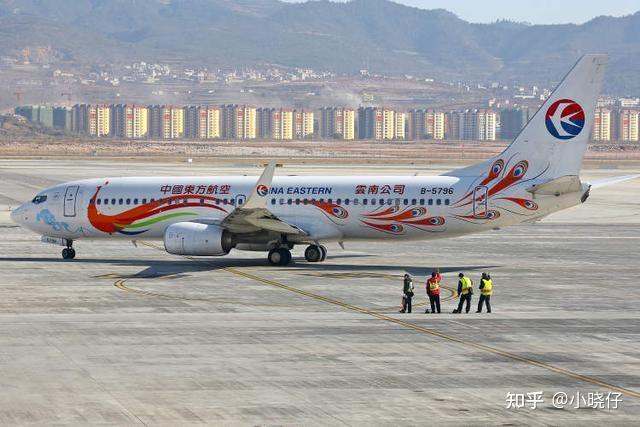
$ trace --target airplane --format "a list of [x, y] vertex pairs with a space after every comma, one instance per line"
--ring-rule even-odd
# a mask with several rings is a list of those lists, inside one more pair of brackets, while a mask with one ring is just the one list
[[[293, 246], [307, 245], [304, 255], [307, 262], [323, 262], [327, 255], [326, 243], [357, 240], [386, 241], [428, 240], [460, 236], [527, 222], [534, 222], [550, 214], [586, 202], [592, 185], [580, 180], [579, 174], [608, 60], [607, 55], [589, 54], [579, 60], [512, 143], [500, 155], [477, 164], [436, 176], [298, 176], [274, 177], [275, 164], [269, 164], [260, 177], [234, 176], [200, 177], [133, 177], [88, 179], [64, 183], [45, 189], [10, 214], [14, 222], [42, 236], [42, 241], [63, 246], [62, 257], [68, 260], [75, 258], [74, 240], [86, 239], [162, 240], [169, 254], [195, 256], [225, 256], [233, 250], [264, 251], [270, 265], [289, 265]], [[629, 176], [609, 180], [613, 183], [636, 177]]]

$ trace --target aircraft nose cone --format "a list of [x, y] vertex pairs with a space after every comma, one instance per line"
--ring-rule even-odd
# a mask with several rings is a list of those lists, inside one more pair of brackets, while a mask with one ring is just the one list
[[24, 213], [24, 208], [25, 207], [21, 206], [11, 211], [10, 216], [11, 220], [15, 223], [21, 225], [22, 225], [22, 220], [21, 222], [23, 211]]

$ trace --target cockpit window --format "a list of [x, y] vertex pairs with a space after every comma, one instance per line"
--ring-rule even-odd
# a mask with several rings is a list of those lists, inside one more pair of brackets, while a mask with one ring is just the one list
[[35, 204], [39, 204], [44, 202], [47, 200], [47, 196], [45, 195], [38, 195], [31, 201]]

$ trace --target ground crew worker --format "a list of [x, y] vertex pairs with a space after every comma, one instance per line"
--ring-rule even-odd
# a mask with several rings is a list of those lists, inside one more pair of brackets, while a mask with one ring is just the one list
[[402, 308], [399, 312], [403, 313], [407, 312], [408, 313], [412, 313], [412, 298], [414, 295], [414, 287], [411, 276], [405, 273], [404, 277], [403, 290]]
[[431, 314], [436, 312], [441, 313], [440, 300], [440, 281], [439, 274], [435, 270], [427, 281], [426, 286], [427, 294], [429, 298], [431, 307]]
[[469, 313], [470, 309], [471, 302], [471, 298], [473, 293], [473, 284], [472, 280], [468, 277], [466, 277], [463, 273], [459, 273], [458, 291], [459, 297], [459, 303], [457, 308], [453, 312], [458, 314], [462, 312], [462, 308], [465, 301], [466, 301], [466, 309], [465, 313]]
[[487, 313], [491, 313], [491, 307], [490, 300], [492, 293], [492, 281], [490, 275], [487, 273], [483, 273], [482, 276], [479, 287], [481, 291], [478, 307], [477, 314], [482, 312], [483, 303], [485, 303], [487, 308]]
[[439, 268], [436, 268], [435, 270], [436, 276], [436, 278], [440, 283], [442, 279], [442, 274], [441, 276]]

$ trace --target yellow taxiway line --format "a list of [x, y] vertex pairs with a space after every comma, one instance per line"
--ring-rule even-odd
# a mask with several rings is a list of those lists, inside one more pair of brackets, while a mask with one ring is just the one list
[[[366, 315], [411, 329], [415, 331], [438, 337], [448, 341], [524, 363], [537, 367], [577, 380], [618, 392], [630, 397], [640, 398], [640, 392], [625, 388], [588, 376], [584, 375], [510, 352], [447, 334], [431, 328], [427, 328], [416, 324], [392, 317], [382, 313], [353, 305], [338, 300], [286, 285], [282, 283], [240, 270], [234, 267], [224, 267], [223, 270], [235, 275], [241, 276], [267, 285], [330, 304], [355, 312]], [[137, 293], [148, 295], [154, 294], [144, 291], [132, 290]], [[155, 249], [161, 249], [147, 242], [140, 242]], [[455, 298], [453, 289], [447, 287], [453, 294], [445, 300]], [[123, 282], [118, 286], [119, 280], [114, 285], [122, 288]], [[195, 260], [195, 258], [186, 256], [186, 258]]]
[[577, 373], [566, 369], [560, 368], [529, 358], [482, 344], [477, 343], [457, 337], [429, 328], [424, 327], [377, 312], [339, 301], [334, 299], [296, 288], [265, 278], [230, 267], [224, 268], [224, 270], [233, 274], [245, 277], [265, 284], [274, 287], [282, 289], [320, 301], [341, 307], [351, 311], [371, 316], [379, 319], [406, 327], [416, 331], [438, 337], [453, 342], [538, 367], [559, 374], [595, 385], [633, 397], [640, 398], [640, 392], [617, 386], [598, 379]]

